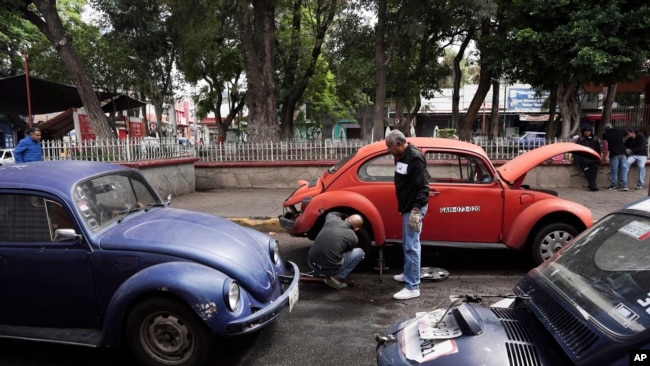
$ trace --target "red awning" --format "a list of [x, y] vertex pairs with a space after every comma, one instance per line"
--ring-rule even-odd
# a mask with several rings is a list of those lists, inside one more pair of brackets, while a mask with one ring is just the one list
[[[612, 114], [611, 116], [611, 120], [614, 121], [629, 121], [629, 115], [620, 113], [618, 114]], [[601, 114], [589, 114], [585, 117], [591, 121], [599, 121], [603, 118]]]

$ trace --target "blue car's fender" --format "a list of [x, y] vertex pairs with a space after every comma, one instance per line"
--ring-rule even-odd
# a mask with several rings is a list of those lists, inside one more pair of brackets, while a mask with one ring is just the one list
[[[173, 294], [184, 301], [202, 319], [209, 325], [215, 324], [210, 318], [229, 312], [225, 307], [222, 289], [226, 280], [230, 278], [221, 272], [209, 267], [192, 262], [169, 262], [152, 266], [138, 272], [122, 284], [115, 293], [107, 307], [103, 332], [103, 345], [111, 347], [119, 345], [121, 332], [128, 309], [139, 297], [158, 292], [165, 292]], [[227, 317], [226, 321], [232, 318]]]

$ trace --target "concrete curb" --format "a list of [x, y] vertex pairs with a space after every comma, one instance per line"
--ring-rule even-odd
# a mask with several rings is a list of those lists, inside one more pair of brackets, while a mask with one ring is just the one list
[[248, 218], [234, 217], [232, 218], [226, 218], [229, 220], [240, 225], [252, 228], [262, 232], [278, 232], [286, 230], [280, 226], [278, 218]]

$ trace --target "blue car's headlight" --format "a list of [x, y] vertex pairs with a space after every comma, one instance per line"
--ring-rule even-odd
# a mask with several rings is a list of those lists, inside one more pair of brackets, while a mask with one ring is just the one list
[[240, 295], [240, 288], [237, 282], [233, 280], [229, 280], [224, 283], [223, 291], [224, 301], [230, 311], [233, 311], [237, 309], [239, 305]]
[[270, 257], [272, 261], [274, 264], [278, 264], [280, 261], [280, 257], [279, 244], [277, 240], [271, 240], [269, 243], [269, 251]]

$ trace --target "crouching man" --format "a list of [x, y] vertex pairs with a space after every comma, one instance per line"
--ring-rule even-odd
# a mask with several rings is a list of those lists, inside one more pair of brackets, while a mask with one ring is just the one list
[[313, 244], [308, 253], [308, 265], [314, 271], [315, 275], [323, 275], [327, 276], [324, 281], [327, 285], [336, 289], [342, 289], [348, 286], [344, 281], [358, 264], [364, 259], [365, 255], [364, 251], [357, 247], [358, 239], [355, 232], [364, 224], [361, 215], [355, 214], [346, 217], [344, 214], [337, 212], [331, 212], [326, 215], [324, 226], [316, 237]]

